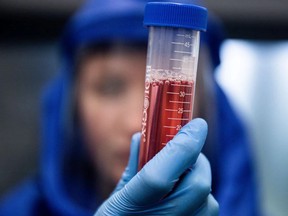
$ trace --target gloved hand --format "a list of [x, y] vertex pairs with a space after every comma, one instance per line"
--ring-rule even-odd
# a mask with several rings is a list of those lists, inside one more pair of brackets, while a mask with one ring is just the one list
[[134, 135], [132, 139], [130, 157], [128, 165], [123, 175], [114, 192], [100, 207], [95, 215], [126, 215], [196, 215], [211, 216], [218, 215], [218, 204], [211, 194], [211, 175], [210, 164], [204, 155], [200, 153], [205, 141], [207, 134], [207, 125], [205, 121], [201, 119], [194, 119], [182, 128], [176, 136], [152, 159], [137, 173], [140, 134]]

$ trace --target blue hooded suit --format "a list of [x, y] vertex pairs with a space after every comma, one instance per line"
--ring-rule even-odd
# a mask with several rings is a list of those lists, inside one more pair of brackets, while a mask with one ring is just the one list
[[[35, 177], [28, 179], [12, 191], [2, 202], [0, 206], [0, 216], [12, 215], [25, 216], [41, 215], [70, 216], [84, 216], [93, 215], [97, 208], [102, 203], [94, 189], [91, 163], [83, 148], [81, 134], [71, 114], [73, 105], [72, 95], [75, 53], [81, 46], [98, 43], [109, 42], [115, 40], [139, 42], [147, 43], [148, 33], [142, 24], [144, 11], [145, 1], [137, 0], [104, 0], [89, 0], [72, 18], [65, 29], [61, 44], [63, 60], [62, 67], [58, 77], [46, 88], [43, 98], [42, 139], [42, 154], [39, 172]], [[257, 215], [256, 210], [255, 193], [248, 142], [243, 128], [220, 87], [215, 83], [215, 88], [217, 104], [216, 124], [218, 136], [212, 137], [213, 142], [206, 144], [213, 147], [213, 151], [205, 152], [212, 164], [213, 180], [213, 193], [220, 205], [220, 215], [227, 216], [251, 216]], [[223, 40], [221, 32], [216, 23], [211, 20], [208, 26], [208, 33], [203, 35], [203, 42], [207, 44], [210, 49], [212, 62], [215, 68], [219, 63], [219, 50], [222, 39]]]

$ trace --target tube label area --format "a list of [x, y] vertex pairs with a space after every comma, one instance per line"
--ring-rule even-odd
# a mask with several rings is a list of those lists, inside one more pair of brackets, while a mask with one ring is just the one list
[[148, 113], [149, 103], [150, 105], [149, 99], [150, 89], [150, 85], [148, 81], [145, 82], [144, 99], [144, 105], [142, 121], [142, 139], [143, 143], [146, 143], [146, 132]]

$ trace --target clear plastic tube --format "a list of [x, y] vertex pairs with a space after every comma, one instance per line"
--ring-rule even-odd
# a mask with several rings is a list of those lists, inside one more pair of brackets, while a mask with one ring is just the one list
[[192, 119], [196, 79], [200, 37], [200, 32], [191, 29], [167, 27], [157, 27], [151, 26], [149, 29], [149, 38], [145, 86], [145, 94], [143, 115], [142, 122], [142, 134], [140, 155], [139, 168], [141, 168], [175, 136], [180, 129]]

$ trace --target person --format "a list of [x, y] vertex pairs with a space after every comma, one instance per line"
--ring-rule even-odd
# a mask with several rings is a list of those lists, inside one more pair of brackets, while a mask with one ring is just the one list
[[[220, 62], [219, 51], [223, 38], [218, 23], [210, 19], [207, 32], [203, 36], [197, 83], [194, 116], [206, 119], [209, 126], [209, 133], [203, 150], [211, 163], [212, 177], [209, 162], [201, 152], [207, 133], [207, 126], [204, 120], [195, 119], [182, 128], [172, 141], [141, 170], [137, 174], [137, 166], [140, 136], [141, 124], [146, 57], [147, 32], [142, 23], [146, 0], [136, 0], [117, 1], [109, 0], [90, 0], [84, 4], [67, 25], [61, 43], [63, 63], [59, 76], [47, 87], [43, 98], [42, 155], [40, 168], [37, 176], [30, 178], [8, 195], [2, 202], [0, 209], [0, 215], [76, 215], [120, 215], [218, 215], [218, 205], [213, 194], [220, 205], [220, 215], [257, 215], [254, 180], [247, 138], [241, 123], [235, 114], [223, 92], [214, 79], [212, 72]], [[130, 151], [129, 143], [133, 134]], [[211, 187], [211, 177], [214, 183]]]

